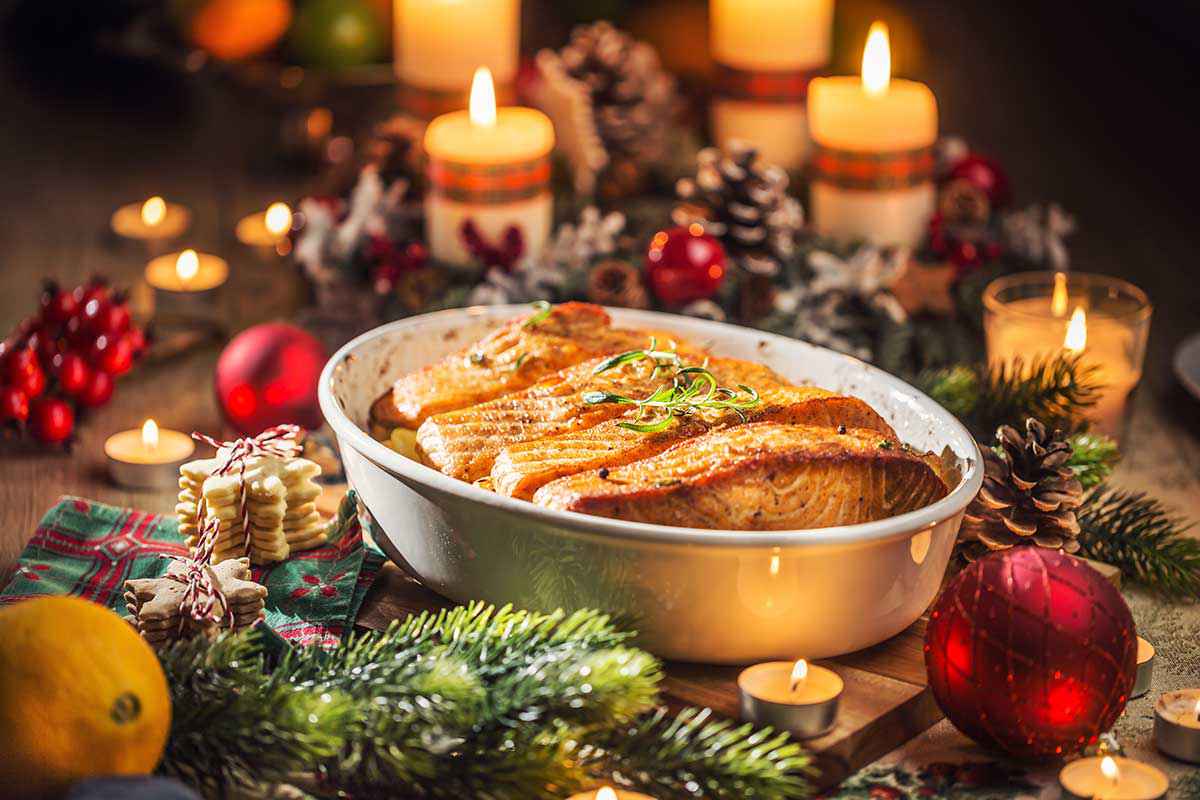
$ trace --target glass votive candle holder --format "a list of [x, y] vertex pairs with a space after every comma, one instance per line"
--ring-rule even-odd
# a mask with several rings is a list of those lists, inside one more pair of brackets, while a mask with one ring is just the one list
[[999, 278], [987, 285], [983, 293], [984, 323], [988, 362], [994, 365], [1020, 358], [1027, 369], [1038, 358], [1050, 358], [1060, 353], [1077, 354], [1083, 366], [1094, 368], [1093, 379], [1100, 387], [1095, 403], [1081, 413], [1092, 423], [1093, 430], [1119, 439], [1124, 431], [1129, 397], [1141, 378], [1152, 307], [1144, 291], [1122, 279], [1080, 272], [1023, 272]]

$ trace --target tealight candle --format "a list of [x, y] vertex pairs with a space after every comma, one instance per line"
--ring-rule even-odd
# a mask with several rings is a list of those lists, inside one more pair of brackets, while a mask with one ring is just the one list
[[1027, 366], [1032, 359], [1051, 357], [1062, 352], [1078, 354], [1083, 365], [1094, 369], [1094, 379], [1101, 387], [1096, 404], [1081, 411], [1098, 432], [1119, 437], [1122, 432], [1129, 395], [1140, 381], [1152, 309], [1144, 292], [1124, 280], [1085, 273], [1030, 272], [1006, 276], [990, 283], [983, 293], [984, 323], [988, 360], [994, 364], [1009, 362], [1019, 356]]
[[1059, 780], [1065, 797], [1075, 800], [1152, 800], [1164, 797], [1169, 787], [1169, 781], [1164, 773], [1151, 765], [1131, 759], [1106, 755], [1102, 757], [1082, 758], [1068, 764], [1060, 771]]
[[176, 486], [179, 474], [179, 467], [194, 454], [194, 443], [190, 436], [181, 432], [159, 428], [153, 419], [147, 419], [141, 428], [123, 431], [110, 436], [106, 441], [104, 447], [112, 480], [119, 485], [134, 488], [168, 488]]
[[1130, 694], [1131, 698], [1141, 697], [1147, 693], [1151, 687], [1156, 650], [1151, 643], [1139, 636], [1137, 640], [1137, 671], [1134, 686]]
[[515, 82], [519, 61], [520, 29], [520, 0], [394, 0], [395, 70], [401, 85], [402, 104], [409, 112], [426, 119], [461, 107], [474, 72], [480, 65], [488, 68], [506, 97]]
[[1200, 689], [1192, 688], [1162, 694], [1156, 704], [1154, 730], [1155, 742], [1159, 750], [1172, 757], [1187, 762], [1200, 764]]
[[615, 789], [609, 786], [605, 786], [595, 791], [589, 791], [576, 794], [568, 798], [568, 800], [655, 800], [652, 796], [637, 792]]
[[497, 109], [491, 76], [486, 68], [479, 68], [472, 83], [469, 110], [442, 115], [429, 123], [423, 140], [428, 159], [429, 191], [426, 198], [426, 231], [431, 255], [436, 259], [456, 264], [468, 264], [474, 259], [467, 245], [469, 231], [491, 245], [501, 247], [514, 230], [520, 235], [523, 255], [535, 258], [539, 254], [550, 232], [554, 204], [549, 189], [550, 167], [549, 155], [554, 144], [554, 129], [548, 117], [535, 109], [510, 107]]
[[711, 111], [714, 138], [719, 146], [731, 139], [743, 139], [754, 145], [765, 160], [789, 170], [802, 167], [810, 150], [806, 104], [809, 81], [828, 64], [832, 37], [833, 0], [710, 0], [710, 38], [717, 74]]
[[248, 215], [239, 220], [235, 229], [236, 238], [243, 244], [268, 252], [284, 255], [290, 250], [290, 241], [288, 237], [293, 225], [293, 214], [288, 205], [282, 202], [274, 202], [264, 211]]
[[187, 208], [179, 204], [167, 202], [160, 196], [153, 196], [142, 202], [123, 205], [114, 212], [110, 221], [110, 227], [115, 234], [126, 239], [139, 240], [151, 244], [163, 242], [181, 235], [190, 225], [191, 214]]
[[156, 313], [188, 316], [211, 317], [215, 311], [215, 295], [228, 278], [228, 263], [217, 256], [188, 249], [181, 252], [168, 254], [153, 259], [146, 265], [145, 278], [154, 291]]
[[864, 51], [861, 77], [813, 78], [808, 90], [808, 116], [812, 141], [810, 206], [816, 232], [843, 242], [862, 238], [874, 244], [916, 246], [924, 239], [937, 202], [933, 181], [934, 149], [938, 128], [937, 101], [929, 88], [920, 82], [891, 79], [891, 59], [886, 26], [878, 22], [872, 25]]
[[810, 664], [803, 659], [796, 662], [766, 662], [749, 667], [739, 674], [738, 682], [741, 716], [744, 721], [788, 731], [799, 738], [811, 738], [819, 736], [831, 730], [836, 722], [839, 699], [844, 689], [843, 679], [828, 668]]

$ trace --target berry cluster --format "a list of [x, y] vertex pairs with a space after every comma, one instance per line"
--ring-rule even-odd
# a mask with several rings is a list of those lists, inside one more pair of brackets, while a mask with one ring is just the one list
[[0, 425], [26, 430], [38, 441], [47, 445], [67, 442], [74, 430], [76, 410], [101, 407], [112, 398], [115, 379], [129, 371], [148, 345], [144, 332], [134, 324], [124, 295], [111, 290], [104, 280], [97, 277], [69, 292], [48, 281], [41, 296], [39, 313], [23, 321], [8, 339], [0, 343]]

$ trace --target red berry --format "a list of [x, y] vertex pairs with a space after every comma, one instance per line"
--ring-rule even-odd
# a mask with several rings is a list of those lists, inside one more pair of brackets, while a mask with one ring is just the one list
[[17, 387], [11, 386], [2, 386], [0, 390], [0, 422], [16, 422], [23, 423], [29, 418], [29, 398], [27, 394]]
[[111, 399], [114, 389], [114, 381], [113, 376], [102, 370], [97, 369], [92, 372], [83, 389], [78, 393], [76, 398], [82, 406], [92, 408], [103, 406]]
[[77, 353], [69, 352], [56, 356], [55, 369], [59, 384], [64, 392], [70, 395], [74, 395], [82, 391], [89, 383], [91, 376], [91, 370], [84, 358]]
[[94, 333], [112, 336], [119, 336], [123, 334], [129, 329], [131, 322], [131, 315], [126, 305], [110, 301], [98, 302], [98, 309], [89, 320], [89, 326]]
[[105, 334], [100, 334], [95, 340], [89, 350], [89, 360], [97, 368], [114, 376], [118, 376], [128, 372], [132, 366], [133, 358], [133, 346], [129, 339], [123, 336], [112, 336]]
[[62, 324], [75, 314], [78, 308], [78, 299], [74, 293], [65, 291], [52, 282], [48, 282], [42, 296], [42, 306], [44, 319], [51, 323]]
[[49, 396], [38, 399], [32, 404], [30, 418], [30, 429], [35, 438], [46, 444], [53, 444], [62, 442], [69, 438], [74, 428], [74, 413], [70, 405], [63, 399]]
[[14, 350], [7, 360], [5, 367], [5, 377], [8, 383], [16, 384], [23, 380], [30, 374], [40, 369], [36, 352], [28, 346], [22, 346]]
[[80, 287], [79, 304], [82, 307], [92, 300], [97, 300], [101, 301], [109, 299], [110, 291], [106, 280], [97, 276], [90, 279], [88, 283]]
[[654, 235], [646, 255], [646, 278], [655, 295], [667, 306], [679, 306], [695, 300], [712, 298], [724, 279], [726, 258], [724, 249], [719, 240], [708, 234], [698, 224], [659, 232]]
[[148, 344], [146, 336], [143, 330], [133, 325], [126, 334], [133, 348], [134, 356], [137, 357], [141, 356], [147, 348]]
[[11, 384], [22, 391], [30, 398], [35, 398], [42, 394], [46, 385], [46, 374], [36, 359], [32, 369], [24, 371], [18, 374], [12, 374], [8, 376]]

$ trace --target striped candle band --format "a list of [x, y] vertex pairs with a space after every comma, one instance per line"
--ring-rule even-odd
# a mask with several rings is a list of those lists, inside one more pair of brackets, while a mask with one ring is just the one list
[[[399, 86], [399, 105], [405, 112], [422, 119], [429, 120], [439, 115], [467, 108], [469, 91], [466, 87], [452, 90], [424, 88], [401, 82]], [[514, 104], [516, 100], [515, 84], [509, 82], [495, 84], [497, 104], [501, 106]]]
[[894, 189], [911, 187], [932, 180], [935, 160], [932, 145], [903, 151], [871, 152], [859, 152], [826, 147], [814, 142], [812, 154], [810, 160], [811, 180], [824, 182], [840, 188], [853, 189]]
[[818, 75], [817, 69], [785, 70], [776, 71], [766, 70], [749, 70], [718, 64], [715, 80], [715, 93], [722, 98], [773, 103], [804, 103], [807, 97], [809, 82]]
[[465, 164], [433, 158], [429, 159], [428, 176], [432, 191], [440, 196], [460, 202], [493, 205], [529, 199], [548, 191], [551, 172], [549, 155], [520, 163], [489, 165]]

